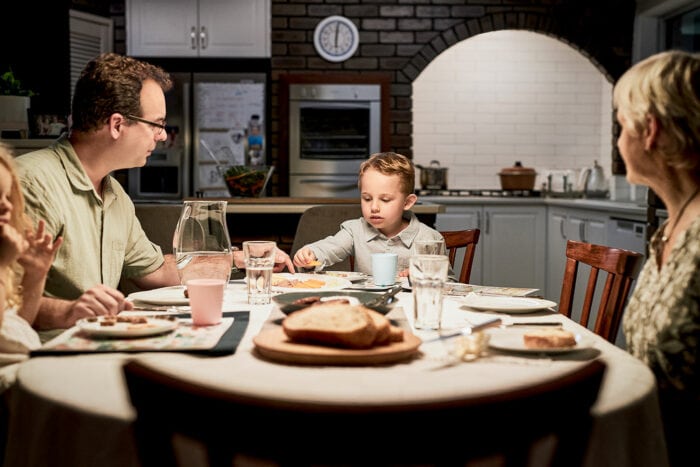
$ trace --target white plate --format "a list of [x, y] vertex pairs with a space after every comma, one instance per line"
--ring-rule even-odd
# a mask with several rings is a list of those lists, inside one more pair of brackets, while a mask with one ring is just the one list
[[348, 280], [352, 282], [355, 282], [363, 280], [368, 280], [369, 276], [365, 274], [360, 272], [340, 271], [324, 271], [324, 275], [334, 277], [336, 277]]
[[189, 305], [189, 299], [184, 294], [185, 286], [179, 285], [181, 286], [174, 286], [132, 293], [127, 297], [133, 301], [138, 301], [150, 304], [159, 305]]
[[558, 354], [571, 352], [591, 348], [593, 344], [593, 339], [589, 336], [583, 336], [575, 333], [576, 345], [572, 347], [542, 348], [529, 348], [525, 347], [523, 335], [527, 330], [516, 330], [508, 329], [506, 330], [495, 330], [490, 332], [489, 347], [494, 349], [521, 353], [544, 354]]
[[558, 304], [552, 301], [541, 299], [525, 297], [495, 296], [480, 295], [471, 293], [465, 296], [461, 299], [461, 303], [473, 309], [484, 311], [493, 311], [511, 313], [527, 313], [552, 308]]
[[[273, 284], [271, 289], [276, 292], [291, 292], [295, 291], [299, 292], [306, 291], [316, 291], [339, 290], [343, 289], [352, 285], [350, 281], [346, 279], [337, 277], [329, 277], [326, 275], [297, 273], [298, 274], [286, 273], [277, 273], [273, 275]], [[317, 288], [293, 287], [274, 286], [275, 280], [281, 278], [289, 280], [304, 281], [311, 279], [321, 281], [325, 284]]]
[[113, 325], [104, 327], [101, 323], [105, 321], [105, 317], [101, 316], [95, 320], [91, 321], [87, 318], [79, 320], [76, 324], [82, 331], [93, 336], [106, 337], [137, 337], [155, 335], [171, 331], [178, 327], [178, 321], [175, 319], [169, 319], [149, 317], [146, 323], [117, 322]]

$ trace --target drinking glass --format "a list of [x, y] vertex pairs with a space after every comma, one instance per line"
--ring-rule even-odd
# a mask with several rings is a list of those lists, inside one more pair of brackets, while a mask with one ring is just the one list
[[410, 258], [409, 272], [412, 286], [412, 291], [414, 302], [414, 328], [419, 329], [440, 329], [441, 325], [443, 298], [443, 284], [447, 279], [449, 262], [447, 256], [437, 255], [415, 255]]
[[413, 247], [413, 253], [416, 255], [421, 255], [425, 254], [432, 255], [445, 255], [446, 253], [445, 243], [444, 240], [415, 240]]
[[226, 222], [226, 201], [185, 201], [177, 225], [173, 239], [173, 249], [180, 281], [184, 286], [189, 279], [214, 279], [229, 280], [233, 263], [233, 256], [230, 239]]
[[249, 304], [269, 304], [271, 301], [271, 285], [272, 273], [276, 252], [276, 242], [272, 241], [247, 241], [242, 244], [244, 253], [246, 272], [246, 278]]

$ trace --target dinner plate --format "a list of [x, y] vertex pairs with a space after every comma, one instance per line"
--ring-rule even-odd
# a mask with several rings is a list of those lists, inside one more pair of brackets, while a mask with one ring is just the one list
[[352, 282], [356, 282], [364, 280], [368, 280], [369, 276], [361, 272], [343, 271], [324, 271], [324, 275], [333, 277], [337, 277], [342, 278], [348, 280]]
[[472, 293], [465, 296], [461, 299], [461, 303], [473, 309], [484, 311], [491, 311], [511, 313], [527, 313], [551, 308], [557, 306], [556, 302], [542, 299], [526, 297], [496, 296], [482, 295]]
[[128, 298], [133, 301], [138, 301], [150, 304], [159, 305], [189, 305], [189, 299], [184, 294], [185, 286], [180, 285], [178, 286], [174, 286], [166, 287], [145, 291], [131, 293]]
[[346, 365], [360, 365], [383, 364], [404, 360], [413, 356], [422, 342], [420, 338], [409, 332], [404, 332], [404, 340], [400, 342], [393, 342], [388, 345], [379, 346], [368, 349], [346, 349], [327, 346], [293, 342], [289, 340], [281, 327], [260, 332], [253, 340], [257, 350], [260, 354], [268, 359], [284, 363], [301, 364]]
[[[307, 274], [299, 273], [295, 274], [289, 273], [278, 273], [272, 275], [272, 285], [271, 289], [276, 292], [298, 292], [338, 290], [351, 286], [352, 284], [349, 280], [338, 277], [329, 277], [325, 275], [315, 274]], [[275, 280], [284, 279], [291, 281], [295, 281], [300, 286], [294, 287], [275, 286]], [[305, 287], [302, 283], [310, 280], [317, 281], [323, 284], [318, 287]]]
[[[309, 303], [296, 303], [298, 300], [310, 297], [320, 297], [321, 301], [338, 297], [348, 297], [355, 300], [360, 304], [365, 305], [377, 299], [382, 294], [369, 292], [341, 290], [342, 291], [325, 291], [303, 292], [293, 292], [285, 293], [273, 296], [272, 299], [279, 307], [281, 311], [287, 314], [309, 306]], [[388, 304], [369, 307], [383, 314], [389, 313], [395, 302], [393, 298]]]
[[119, 322], [107, 326], [103, 324], [107, 319], [103, 316], [95, 318], [86, 318], [79, 320], [76, 324], [82, 332], [98, 337], [140, 337], [160, 334], [172, 331], [178, 327], [178, 321], [174, 319], [147, 317], [145, 323]]
[[523, 336], [526, 330], [518, 330], [508, 329], [506, 330], [495, 330], [490, 332], [489, 347], [498, 350], [522, 353], [537, 354], [559, 354], [572, 352], [581, 350], [591, 348], [593, 344], [593, 339], [588, 336], [584, 336], [580, 334], [575, 334], [576, 345], [572, 347], [538, 348], [529, 348], [525, 346]]

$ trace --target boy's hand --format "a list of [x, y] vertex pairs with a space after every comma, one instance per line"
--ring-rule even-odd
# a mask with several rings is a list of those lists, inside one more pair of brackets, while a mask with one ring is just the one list
[[301, 268], [310, 267], [313, 265], [308, 264], [316, 261], [316, 256], [310, 247], [305, 247], [300, 250], [294, 256], [294, 265]]

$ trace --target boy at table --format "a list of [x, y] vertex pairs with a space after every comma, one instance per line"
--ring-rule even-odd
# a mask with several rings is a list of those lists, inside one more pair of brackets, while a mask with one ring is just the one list
[[[398, 257], [398, 266], [399, 276], [408, 277], [408, 265], [414, 242], [418, 240], [444, 240], [440, 232], [420, 222], [411, 209], [418, 199], [414, 193], [415, 177], [415, 167], [407, 157], [393, 152], [375, 153], [360, 165], [358, 183], [362, 214], [362, 218], [347, 220], [341, 224], [340, 231], [333, 235], [304, 246], [294, 255], [294, 264], [299, 267], [310, 267], [317, 261], [326, 267], [344, 260], [350, 255], [354, 256], [355, 271], [371, 274], [371, 254], [376, 253], [396, 253]], [[451, 267], [448, 274], [450, 280], [454, 280], [454, 274]]]

